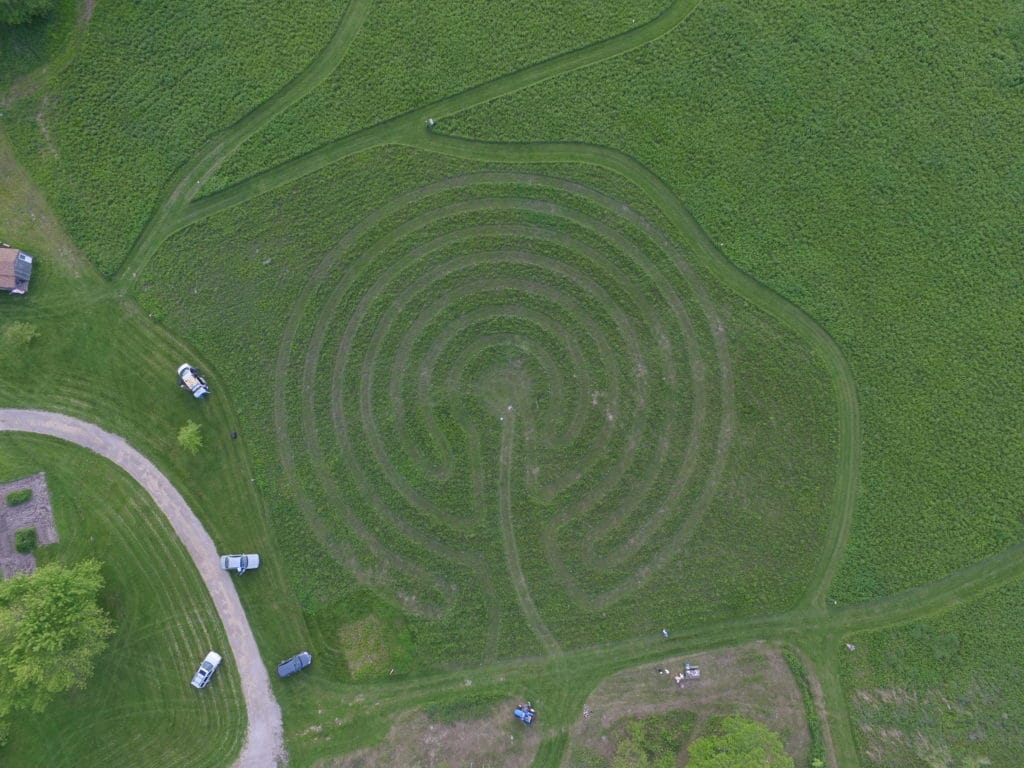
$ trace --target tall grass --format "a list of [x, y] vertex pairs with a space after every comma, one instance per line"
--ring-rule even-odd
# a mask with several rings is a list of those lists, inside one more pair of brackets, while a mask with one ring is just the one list
[[890, 767], [933, 764], [1017, 766], [1024, 751], [1024, 737], [1015, 724], [1024, 714], [1024, 682], [1018, 666], [1024, 645], [1015, 627], [1024, 602], [1024, 585], [1017, 582], [932, 619], [897, 628], [845, 638], [856, 646], [856, 652], [841, 651], [840, 668], [851, 714], [859, 726], [854, 732], [866, 765]]
[[303, 154], [324, 143], [490, 79], [641, 25], [667, 7], [667, 0], [641, 0], [628, 4], [596, 3], [591, 0], [533, 0], [511, 3], [488, 0], [438, 0], [426, 4], [412, 0], [394, 0], [374, 5], [354, 43], [330, 78], [292, 109], [249, 140], [202, 188], [206, 195], [280, 162]]
[[68, 63], [42, 87], [24, 93], [3, 109], [2, 124], [15, 145], [19, 159], [26, 164], [76, 242], [101, 271], [110, 275], [121, 263], [175, 169], [197, 151], [210, 134], [242, 117], [301, 71], [329, 39], [346, 0], [278, 2], [179, 0], [170, 2], [116, 0], [98, 3], [85, 35]]
[[507, 96], [439, 123], [438, 129], [494, 141], [578, 140], [617, 147], [643, 161], [676, 189], [731, 260], [812, 314], [840, 344], [855, 373], [861, 405], [864, 460], [853, 532], [834, 597], [847, 600], [876, 596], [925, 582], [1003, 548], [1024, 533], [1018, 510], [1024, 495], [1022, 476], [1005, 468], [1021, 465], [1024, 446], [1006, 426], [1024, 421], [1024, 407], [1009, 383], [1024, 380], [1024, 358], [1012, 350], [1024, 327], [1024, 288], [1019, 271], [1019, 212], [1024, 206], [1024, 168], [1019, 151], [1024, 114], [1019, 88], [1024, 70], [1024, 19], [1017, 5], [989, 1], [964, 5], [927, 2], [865, 10], [859, 3], [772, 3], [754, 8], [731, 2], [705, 3], [678, 29], [642, 49]]

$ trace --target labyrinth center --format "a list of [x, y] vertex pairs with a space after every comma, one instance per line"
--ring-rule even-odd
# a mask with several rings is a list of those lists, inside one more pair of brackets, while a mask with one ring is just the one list
[[732, 375], [723, 324], [699, 275], [653, 217], [593, 186], [554, 174], [491, 172], [452, 177], [411, 191], [370, 214], [325, 255], [291, 316], [279, 353], [280, 384], [276, 396], [281, 460], [311, 525], [328, 552], [362, 580], [391, 592], [408, 609], [426, 616], [442, 616], [467, 598], [485, 602], [494, 627], [513, 599], [538, 637], [555, 606], [568, 605], [581, 612], [600, 611], [653, 585], [659, 573], [681, 560], [716, 492], [733, 436]]

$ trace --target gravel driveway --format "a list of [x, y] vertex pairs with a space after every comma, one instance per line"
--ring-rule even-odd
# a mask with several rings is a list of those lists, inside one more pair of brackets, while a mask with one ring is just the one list
[[91, 450], [118, 465], [141, 485], [168, 519], [196, 565], [223, 623], [233, 658], [239, 673], [248, 716], [247, 734], [242, 750], [235, 764], [236, 768], [271, 768], [285, 762], [281, 713], [270, 686], [269, 677], [233, 583], [228, 573], [220, 569], [217, 549], [212, 540], [180, 494], [154, 464], [133, 448], [122, 438], [81, 420], [53, 412], [9, 409], [0, 409], [0, 431], [28, 432], [55, 437]]

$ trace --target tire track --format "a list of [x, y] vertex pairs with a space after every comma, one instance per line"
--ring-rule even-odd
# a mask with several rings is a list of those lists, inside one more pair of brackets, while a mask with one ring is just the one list
[[520, 562], [512, 514], [511, 483], [516, 416], [514, 407], [510, 405], [507, 413], [503, 418], [499, 464], [499, 510], [506, 563], [517, 597], [520, 607], [527, 622], [549, 656], [561, 655], [561, 647], [542, 619], [532, 598], [527, 581]]
[[174, 230], [172, 222], [196, 195], [201, 186], [246, 140], [321, 84], [338, 65], [363, 23], [371, 7], [369, 0], [350, 0], [337, 29], [323, 50], [305, 69], [283, 88], [227, 129], [215, 133], [191, 160], [182, 167], [169, 182], [169, 191], [149, 220], [114, 277], [115, 281], [133, 281], [148, 259]]

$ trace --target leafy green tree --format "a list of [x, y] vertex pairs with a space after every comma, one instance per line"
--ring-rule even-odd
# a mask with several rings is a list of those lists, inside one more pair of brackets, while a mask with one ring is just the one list
[[179, 431], [177, 440], [179, 444], [192, 455], [196, 455], [203, 446], [203, 438], [201, 432], [201, 426], [190, 419]]
[[49, 13], [56, 5], [56, 0], [0, 0], [0, 24], [14, 25], [26, 23], [37, 17]]
[[694, 741], [689, 747], [689, 757], [688, 768], [794, 768], [794, 760], [785, 753], [780, 736], [758, 722], [737, 716], [730, 716], [719, 722], [709, 734]]
[[655, 715], [628, 723], [617, 743], [615, 752], [609, 768], [674, 768], [677, 764], [678, 755], [694, 717], [688, 712]]
[[87, 559], [70, 568], [57, 564], [44, 566], [31, 575], [19, 575], [0, 583], [0, 745], [6, 740], [7, 718], [15, 710], [42, 711], [55, 695], [70, 689], [83, 687], [93, 672], [95, 657], [104, 650], [114, 627], [109, 618], [96, 602], [103, 585], [100, 562]]

